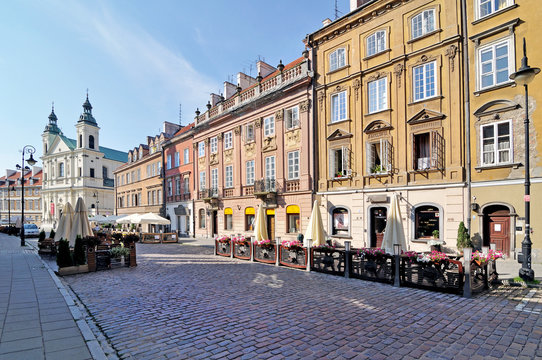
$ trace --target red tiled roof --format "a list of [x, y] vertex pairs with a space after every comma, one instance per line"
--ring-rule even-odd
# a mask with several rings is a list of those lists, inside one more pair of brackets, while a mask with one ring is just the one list
[[185, 126], [184, 126], [174, 134], [174, 137], [179, 135], [185, 132], [186, 132], [194, 127], [194, 123], [192, 123]]

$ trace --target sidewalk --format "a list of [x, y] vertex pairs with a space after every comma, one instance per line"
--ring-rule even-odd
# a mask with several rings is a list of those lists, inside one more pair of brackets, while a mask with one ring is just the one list
[[199, 246], [207, 246], [214, 247], [214, 240], [212, 237], [208, 238], [201, 238], [183, 237], [179, 237], [179, 243], [181, 244]]
[[79, 310], [56, 275], [44, 265], [32, 246], [20, 247], [20, 238], [0, 233], [0, 311], [0, 359], [106, 359], [94, 336], [82, 318]]

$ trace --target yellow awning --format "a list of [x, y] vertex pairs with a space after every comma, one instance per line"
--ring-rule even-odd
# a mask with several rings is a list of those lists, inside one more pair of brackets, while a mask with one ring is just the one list
[[247, 207], [245, 210], [245, 214], [248, 215], [255, 215], [255, 209], [252, 207]]
[[288, 214], [298, 214], [300, 213], [300, 209], [299, 206], [295, 205], [289, 205], [288, 207], [287, 205], [286, 212]]
[[266, 212], [267, 215], [275, 215], [275, 210], [273, 209], [267, 209]]
[[225, 208], [224, 210], [224, 214], [227, 215], [232, 215], [233, 213], [233, 212], [232, 208]]

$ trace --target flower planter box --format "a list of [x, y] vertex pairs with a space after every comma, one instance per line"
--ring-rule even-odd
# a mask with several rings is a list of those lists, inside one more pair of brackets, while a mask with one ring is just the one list
[[355, 253], [351, 253], [350, 270], [350, 277], [366, 280], [393, 284], [394, 276], [394, 257], [390, 255], [368, 256], [358, 255]]
[[78, 274], [83, 273], [88, 273], [89, 269], [87, 264], [83, 265], [65, 267], [62, 267], [58, 269], [58, 275], [62, 276]]
[[276, 262], [276, 256], [277, 254], [276, 249], [276, 245], [265, 246], [255, 245], [253, 246], [254, 256], [254, 260], [258, 262], [268, 263], [271, 264], [275, 264]]
[[490, 263], [494, 263], [493, 261], [485, 262], [480, 262], [473, 260], [471, 263], [471, 291], [474, 293], [478, 293], [483, 291], [489, 288], [489, 283], [488, 268]]
[[285, 266], [295, 268], [305, 269], [307, 265], [307, 249], [303, 248], [289, 249], [283, 246], [280, 246], [279, 253], [279, 263]]
[[326, 250], [314, 248], [311, 248], [311, 271], [320, 272], [335, 275], [344, 276], [345, 268], [345, 254], [344, 250]]
[[111, 257], [110, 260], [110, 268], [112, 269], [125, 267], [129, 267], [130, 265], [130, 256], [128, 255], [129, 256], [124, 256], [124, 259], [121, 258], [123, 257]]
[[444, 292], [461, 293], [463, 289], [463, 281], [464, 275], [461, 261], [449, 259], [438, 262], [429, 262], [423, 263], [417, 262], [406, 257], [401, 257], [400, 273], [401, 281], [401, 285], [406, 286]]
[[111, 259], [109, 250], [103, 249], [101, 245], [96, 248], [99, 248], [95, 251], [96, 261], [96, 271], [101, 270], [106, 270], [110, 269]]
[[246, 260], [250, 260], [251, 258], [252, 245], [249, 241], [245, 243], [233, 243], [233, 256], [238, 259]]
[[231, 255], [232, 248], [231, 247], [231, 242], [220, 242], [216, 240], [215, 239], [216, 247], [216, 255], [224, 256], [226, 257], [230, 257]]

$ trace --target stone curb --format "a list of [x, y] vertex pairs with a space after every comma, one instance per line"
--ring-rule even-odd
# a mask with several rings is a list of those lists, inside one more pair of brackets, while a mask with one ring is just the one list
[[[63, 297], [71, 313], [74, 320], [79, 328], [87, 346], [94, 360], [107, 360], [108, 358], [99, 343], [91, 329], [69, 291], [63, 284], [54, 271], [37, 253], [33, 254], [38, 257], [50, 275]], [[38, 249], [33, 244], [26, 242], [27, 245], [37, 251]]]

